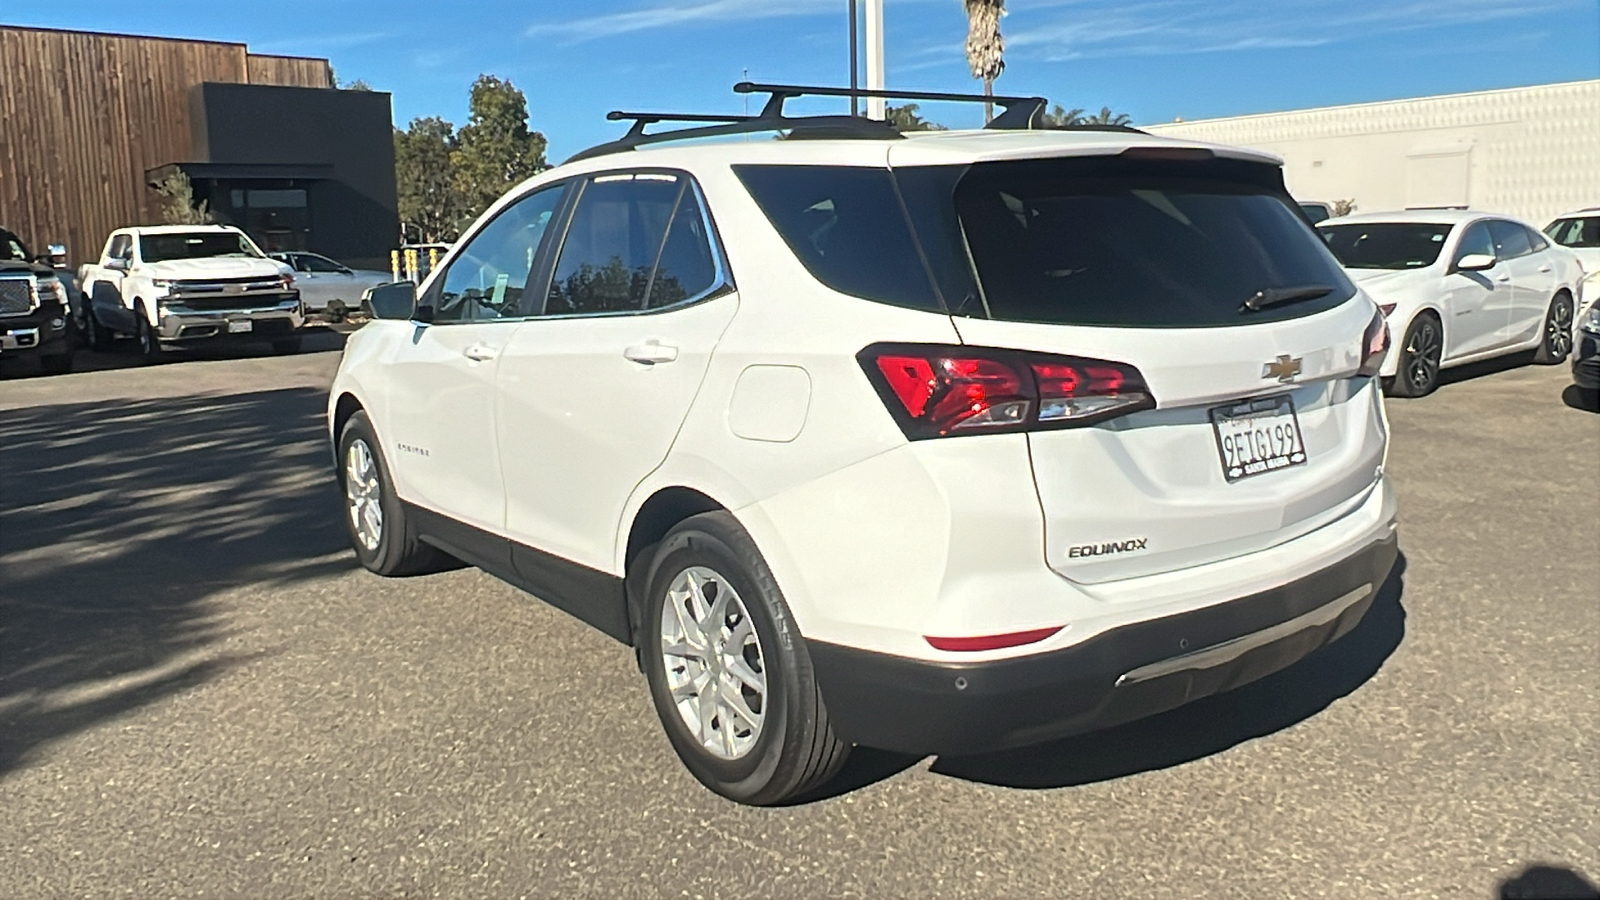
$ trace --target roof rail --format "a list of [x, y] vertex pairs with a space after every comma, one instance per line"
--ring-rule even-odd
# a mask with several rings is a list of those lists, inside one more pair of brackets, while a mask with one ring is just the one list
[[[643, 145], [667, 141], [771, 131], [788, 131], [791, 138], [845, 138], [891, 140], [904, 136], [888, 122], [856, 116], [836, 115], [790, 117], [784, 114], [785, 101], [802, 96], [878, 97], [888, 99], [969, 102], [991, 102], [1003, 108], [986, 128], [1024, 130], [1040, 127], [1040, 117], [1047, 101], [1042, 97], [995, 96], [934, 92], [877, 90], [740, 82], [733, 87], [736, 94], [764, 93], [769, 95], [760, 113], [754, 116], [683, 113], [609, 111], [607, 119], [613, 121], [631, 120], [633, 124], [622, 138], [591, 147], [568, 158], [566, 163], [630, 150]], [[709, 123], [665, 132], [646, 133], [646, 126], [663, 122]]]

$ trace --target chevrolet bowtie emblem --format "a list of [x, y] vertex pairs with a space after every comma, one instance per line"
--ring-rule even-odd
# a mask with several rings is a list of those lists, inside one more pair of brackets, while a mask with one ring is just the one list
[[1275, 378], [1282, 383], [1292, 382], [1302, 371], [1302, 359], [1298, 357], [1291, 357], [1287, 355], [1279, 355], [1275, 360], [1263, 364], [1262, 378]]

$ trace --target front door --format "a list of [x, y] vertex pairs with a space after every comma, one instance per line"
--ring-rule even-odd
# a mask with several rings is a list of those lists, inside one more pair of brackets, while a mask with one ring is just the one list
[[548, 223], [559, 204], [565, 185], [556, 185], [523, 198], [505, 208], [475, 234], [469, 236], [448, 268], [431, 281], [420, 302], [434, 308], [431, 324], [417, 325], [412, 339], [401, 344], [390, 366], [391, 395], [407, 399], [390, 407], [385, 452], [395, 469], [402, 497], [483, 532], [502, 533], [504, 526], [504, 489], [498, 452], [495, 388], [500, 359], [525, 316], [524, 295]]
[[[508, 536], [533, 551], [513, 546], [520, 575], [536, 583], [561, 566], [552, 556], [593, 569], [612, 571], [622, 510], [635, 487], [664, 460], [700, 386], [713, 349], [739, 304], [728, 282], [697, 190], [688, 176], [658, 173], [623, 173], [596, 177], [582, 187], [551, 279], [543, 316], [528, 320], [515, 334], [501, 361], [498, 395], [501, 456], [506, 482]], [[592, 619], [604, 612], [573, 610]]]
[[1460, 270], [1456, 265], [1464, 256], [1476, 254], [1495, 255], [1494, 244], [1486, 221], [1468, 226], [1454, 252], [1450, 269], [1444, 279], [1442, 302], [1446, 315], [1443, 323], [1445, 335], [1444, 362], [1494, 348], [1504, 340], [1503, 334], [1509, 319], [1512, 291], [1510, 267], [1503, 260], [1486, 270]]

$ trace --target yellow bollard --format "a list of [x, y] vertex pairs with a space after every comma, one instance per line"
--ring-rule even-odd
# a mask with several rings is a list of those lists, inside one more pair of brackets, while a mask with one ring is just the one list
[[393, 281], [398, 282], [400, 279], [400, 250], [391, 250], [391, 269]]
[[437, 267], [438, 261], [438, 249], [430, 247], [428, 252], [429, 260], [429, 274]]

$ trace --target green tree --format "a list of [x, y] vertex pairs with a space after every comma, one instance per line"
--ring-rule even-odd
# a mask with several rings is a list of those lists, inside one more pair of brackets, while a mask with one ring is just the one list
[[940, 131], [947, 130], [945, 126], [923, 119], [919, 114], [919, 105], [915, 103], [908, 103], [902, 106], [896, 106], [890, 105], [885, 107], [885, 121], [901, 132], [920, 131]]
[[1083, 116], [1084, 110], [1080, 108], [1074, 108], [1068, 111], [1058, 104], [1041, 115], [1042, 124], [1043, 128], [1065, 128], [1075, 126], [1083, 123]]
[[192, 183], [186, 173], [176, 168], [153, 187], [160, 199], [157, 205], [157, 211], [163, 224], [184, 225], [207, 224], [213, 221], [206, 201], [194, 202]]
[[526, 97], [511, 82], [488, 75], [480, 75], [471, 89], [469, 122], [456, 134], [456, 147], [450, 154], [455, 186], [468, 217], [477, 216], [512, 186], [546, 168], [545, 151], [547, 144], [544, 134], [529, 130]]
[[412, 119], [407, 131], [394, 130], [395, 159], [399, 217], [407, 231], [407, 238], [415, 237], [421, 242], [454, 241], [467, 216], [462, 199], [458, 193], [452, 161], [453, 153], [458, 147], [453, 124], [438, 117]]
[[1132, 122], [1131, 116], [1125, 113], [1115, 113], [1108, 107], [1103, 107], [1099, 112], [1083, 119], [1083, 124], [1098, 125], [1129, 126]]

